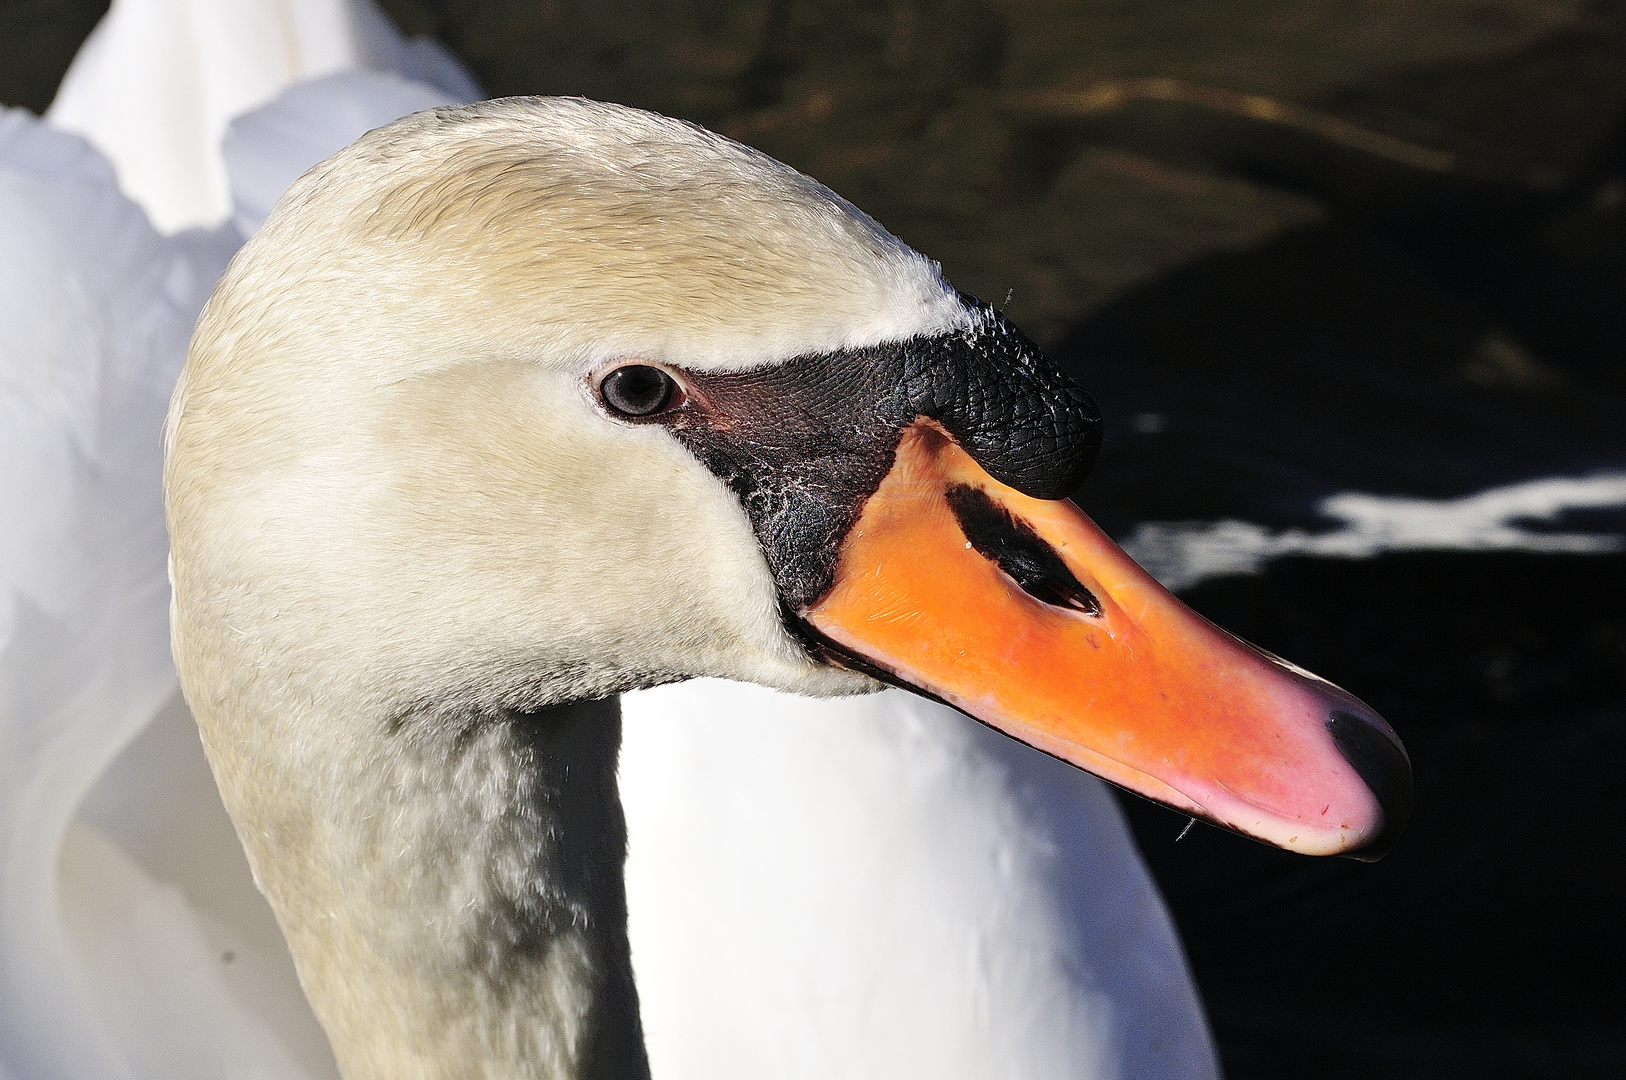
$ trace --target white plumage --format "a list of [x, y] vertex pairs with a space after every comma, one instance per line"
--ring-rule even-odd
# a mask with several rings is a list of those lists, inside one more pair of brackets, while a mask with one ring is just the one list
[[[771, 1074], [786, 1077], [1197, 1077], [1217, 1075], [1203, 1020], [1165, 910], [1105, 784], [942, 707], [896, 690], [833, 701], [791, 697], [746, 684], [697, 681], [626, 695], [621, 777], [632, 845], [627, 868], [634, 955], [655, 1075], [743, 1078]], [[691, 1032], [725, 1026], [727, 1040], [693, 1039]]]

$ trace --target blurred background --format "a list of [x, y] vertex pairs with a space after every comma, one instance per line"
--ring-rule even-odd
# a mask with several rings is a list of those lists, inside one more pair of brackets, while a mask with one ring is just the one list
[[[1077, 501], [1199, 610], [1229, 629], [1339, 682], [1382, 711], [1406, 740], [1417, 774], [1417, 809], [1410, 831], [1379, 865], [1302, 859], [1199, 825], [1127, 796], [1124, 806], [1183, 933], [1230, 1078], [1626, 1077], [1626, 841], [1617, 820], [1626, 786], [1626, 3], [1555, 0], [1186, 0], [1157, 3], [959, 0], [859, 4], [805, 0], [380, 0], [404, 31], [437, 37], [464, 61], [491, 94], [582, 94], [683, 116], [753, 145], [824, 181], [943, 265], [950, 280], [1004, 309], [1097, 395], [1108, 424], [1103, 460]], [[0, 0], [0, 101], [42, 111], [105, 2]]]

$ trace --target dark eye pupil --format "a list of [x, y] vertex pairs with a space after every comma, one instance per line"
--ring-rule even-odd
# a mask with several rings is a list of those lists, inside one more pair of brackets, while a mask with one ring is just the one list
[[665, 372], [656, 367], [644, 365], [631, 365], [614, 370], [601, 382], [601, 393], [606, 403], [615, 411], [629, 416], [646, 416], [664, 409], [673, 396], [674, 382]]

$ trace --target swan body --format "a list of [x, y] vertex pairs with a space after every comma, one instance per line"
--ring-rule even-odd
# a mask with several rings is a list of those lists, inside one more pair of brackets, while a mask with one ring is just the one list
[[896, 690], [835, 700], [791, 696], [743, 683], [698, 680], [625, 695], [619, 784], [632, 838], [626, 870], [633, 959], [654, 1075], [747, 1077], [767, 1072], [810, 1080], [835, 1076], [1002, 1076], [1169, 1077], [1213, 1075], [1212, 1054], [1167, 917], [1106, 785], [933, 703]]
[[176, 688], [165, 648], [164, 534], [156, 489], [159, 461], [153, 434], [176, 376], [191, 324], [230, 251], [172, 245], [153, 230], [140, 209], [119, 195], [107, 162], [78, 139], [51, 131], [18, 110], [0, 116], [0, 302], [1, 453], [7, 463], [0, 478], [0, 683], [0, 897], [0, 1071], [9, 1076], [119, 1076], [119, 1050], [94, 1017], [94, 989], [80, 975], [77, 954], [58, 913], [55, 889], [60, 843], [80, 802], [119, 749], [145, 725]]

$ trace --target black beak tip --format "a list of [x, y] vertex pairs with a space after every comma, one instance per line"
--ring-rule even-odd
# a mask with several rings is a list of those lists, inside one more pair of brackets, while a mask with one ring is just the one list
[[1413, 776], [1409, 758], [1403, 746], [1386, 723], [1376, 717], [1343, 710], [1333, 710], [1327, 724], [1328, 730], [1341, 753], [1377, 797], [1382, 815], [1382, 826], [1362, 847], [1345, 853], [1345, 857], [1374, 863], [1388, 853], [1409, 822], [1413, 804]]

